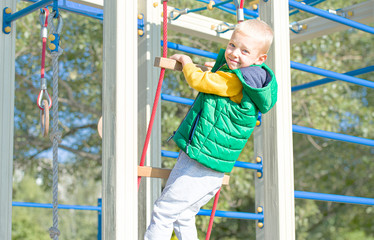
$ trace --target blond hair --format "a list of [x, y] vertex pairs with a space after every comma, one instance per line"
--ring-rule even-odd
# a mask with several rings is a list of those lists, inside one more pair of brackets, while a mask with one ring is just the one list
[[264, 53], [268, 52], [273, 40], [273, 31], [269, 25], [263, 21], [261, 20], [255, 19], [252, 19], [242, 22], [235, 27], [234, 32], [240, 32], [250, 36], [255, 37], [263, 41], [263, 44], [262, 49]]

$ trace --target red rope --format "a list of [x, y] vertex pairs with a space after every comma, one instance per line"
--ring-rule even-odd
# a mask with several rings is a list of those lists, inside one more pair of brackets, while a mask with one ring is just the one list
[[211, 232], [213, 224], [213, 222], [217, 206], [220, 193], [221, 189], [221, 187], [216, 194], [215, 197], [212, 210], [209, 223], [206, 237], [205, 239], [208, 240], [210, 239]]
[[[48, 38], [44, 37], [42, 39], [42, 50], [41, 67], [41, 78], [44, 78], [45, 72], [45, 57], [46, 45], [47, 39]], [[45, 20], [44, 27], [47, 27], [48, 23], [48, 19], [49, 11], [47, 8], [44, 9], [45, 13]]]
[[240, 4], [240, 8], [243, 9], [244, 5], [244, 0], [241, 0]]
[[[149, 143], [153, 125], [156, 113], [159, 100], [163, 81], [165, 73], [165, 69], [163, 68], [162, 67], [160, 74], [159, 80], [154, 101], [152, 112], [149, 124], [145, 141], [139, 166], [144, 166], [145, 159], [147, 150]], [[163, 2], [163, 57], [166, 58], [167, 56], [167, 1], [165, 0]], [[141, 178], [142, 177], [138, 176], [138, 189], [139, 189]]]

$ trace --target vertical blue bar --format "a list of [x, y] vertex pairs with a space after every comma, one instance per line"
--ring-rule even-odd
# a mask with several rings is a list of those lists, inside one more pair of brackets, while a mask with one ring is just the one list
[[[102, 227], [102, 210], [100, 210], [98, 212], [98, 228], [97, 239], [100, 240], [102, 239], [102, 235], [101, 231]], [[102, 199], [100, 198], [98, 198], [98, 207], [100, 207], [100, 209], [102, 209]]]

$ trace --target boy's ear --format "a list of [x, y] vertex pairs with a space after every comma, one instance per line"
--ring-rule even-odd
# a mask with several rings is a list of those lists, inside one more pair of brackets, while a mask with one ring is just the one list
[[261, 54], [255, 63], [256, 65], [260, 65], [265, 62], [267, 58], [267, 54]]

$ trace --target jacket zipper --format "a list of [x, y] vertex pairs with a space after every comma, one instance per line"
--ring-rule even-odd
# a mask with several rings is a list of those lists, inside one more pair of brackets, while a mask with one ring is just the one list
[[199, 121], [199, 120], [202, 110], [200, 110], [200, 111], [196, 117], [193, 124], [193, 127], [190, 132], [188, 142], [186, 146], [186, 154], [188, 154], [188, 148], [192, 141], [192, 139], [194, 135], [196, 128], [197, 124]]
[[178, 130], [186, 118], [189, 113], [193, 107], [197, 99], [200, 95], [200, 93], [198, 93], [198, 94], [195, 99], [195, 100], [192, 105], [191, 105], [189, 110], [182, 121], [181, 122], [177, 129], [174, 131], [173, 132], [173, 133], [167, 140], [168, 143], [175, 135], [175, 134]]

